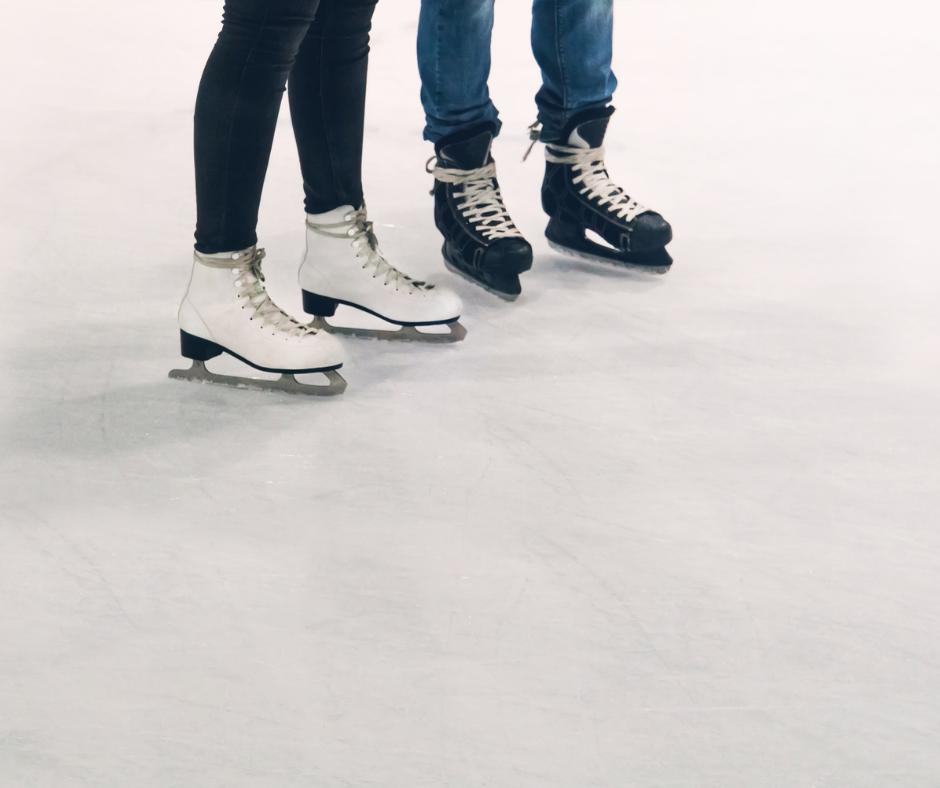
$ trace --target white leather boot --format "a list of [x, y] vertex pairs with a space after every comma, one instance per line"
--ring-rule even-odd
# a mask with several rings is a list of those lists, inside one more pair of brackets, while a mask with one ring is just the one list
[[[304, 372], [331, 372], [341, 367], [344, 359], [342, 346], [336, 338], [300, 323], [283, 312], [269, 298], [264, 288], [260, 264], [265, 255], [265, 250], [252, 247], [238, 252], [208, 255], [195, 252], [191, 280], [179, 311], [182, 355], [195, 361], [190, 378], [223, 382], [217, 374], [206, 378], [204, 362], [225, 352], [262, 371], [283, 373], [287, 376]], [[235, 386], [252, 379], [234, 378]], [[300, 384], [295, 382], [285, 389], [293, 391]], [[333, 372], [330, 381], [343, 380]], [[286, 388], [268, 385], [262, 388]], [[308, 388], [323, 389], [328, 387], [313, 386]]]
[[[325, 214], [307, 214], [307, 248], [299, 273], [305, 311], [317, 317], [313, 324], [338, 333], [386, 339], [405, 339], [438, 342], [449, 342], [462, 340], [466, 332], [458, 322], [462, 306], [459, 297], [449, 288], [414, 280], [390, 265], [380, 250], [364, 207], [358, 210], [347, 204]], [[338, 304], [345, 304], [375, 315], [386, 321], [406, 328], [400, 330], [382, 331], [343, 328], [326, 323], [322, 318], [334, 316]], [[420, 333], [414, 326], [449, 325], [450, 334]]]

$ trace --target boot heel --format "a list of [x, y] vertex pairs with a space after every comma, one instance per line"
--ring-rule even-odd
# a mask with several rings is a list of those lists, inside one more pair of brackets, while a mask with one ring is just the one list
[[329, 317], [334, 316], [338, 303], [337, 301], [302, 290], [303, 308], [306, 313], [319, 317]]
[[223, 350], [220, 346], [210, 341], [192, 335], [182, 330], [180, 331], [181, 343], [181, 355], [192, 360], [205, 361], [221, 354]]

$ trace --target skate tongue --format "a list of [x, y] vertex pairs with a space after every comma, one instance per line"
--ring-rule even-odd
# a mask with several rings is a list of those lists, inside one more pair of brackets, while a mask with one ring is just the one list
[[448, 165], [452, 165], [459, 169], [469, 170], [481, 168], [487, 164], [490, 158], [490, 149], [493, 137], [491, 132], [486, 130], [464, 141], [444, 145], [440, 148], [439, 155]]
[[608, 124], [609, 120], [609, 116], [587, 121], [578, 125], [570, 134], [568, 140], [568, 145], [572, 147], [587, 149], [598, 148], [602, 145]]

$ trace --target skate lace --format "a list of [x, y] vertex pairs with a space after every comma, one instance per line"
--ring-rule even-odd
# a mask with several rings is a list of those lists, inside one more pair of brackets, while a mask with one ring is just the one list
[[261, 262], [266, 256], [265, 249], [253, 248], [246, 252], [233, 254], [231, 259], [216, 260], [199, 257], [201, 263], [210, 267], [229, 269], [238, 274], [238, 278], [234, 282], [239, 298], [245, 298], [252, 309], [250, 320], [260, 320], [262, 326], [272, 326], [278, 331], [283, 332], [292, 337], [297, 337], [309, 334], [316, 334], [318, 330], [302, 324], [282, 311], [269, 297], [263, 285], [265, 278], [261, 270]]
[[[489, 240], [511, 237], [522, 237], [521, 233], [514, 225], [502, 200], [500, 188], [495, 185], [496, 171], [495, 162], [491, 162], [483, 167], [470, 170], [452, 169], [440, 167], [438, 157], [431, 157], [425, 167], [437, 181], [464, 186], [459, 196], [464, 200], [455, 207], [474, 225], [480, 225], [479, 230], [483, 236]], [[434, 168], [430, 167], [431, 161], [435, 161]]]
[[308, 221], [307, 226], [317, 234], [327, 237], [341, 239], [350, 238], [352, 247], [362, 252], [357, 252], [358, 259], [364, 259], [362, 267], [366, 269], [374, 269], [373, 278], [384, 277], [383, 285], [391, 285], [398, 289], [417, 291], [427, 291], [433, 289], [435, 285], [413, 279], [394, 267], [384, 258], [373, 230], [373, 223], [367, 220], [367, 212], [364, 204], [361, 209], [355, 209], [347, 213], [344, 222], [325, 224], [315, 224]]
[[650, 210], [624, 193], [623, 189], [610, 180], [604, 164], [605, 149], [601, 147], [585, 149], [554, 144], [546, 145], [546, 158], [549, 162], [567, 165], [582, 173], [572, 179], [572, 183], [585, 185], [579, 192], [597, 201], [599, 205], [610, 205], [609, 210], [625, 221], [631, 221], [637, 216]]

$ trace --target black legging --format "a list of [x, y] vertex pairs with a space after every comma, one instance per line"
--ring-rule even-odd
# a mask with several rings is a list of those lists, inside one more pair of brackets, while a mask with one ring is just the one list
[[285, 83], [289, 85], [290, 108], [304, 183], [306, 212], [323, 213], [345, 204], [362, 206], [361, 158], [370, 27], [376, 0], [225, 0], [222, 31], [205, 67], [197, 98], [195, 116], [195, 151], [197, 206], [196, 250], [208, 254], [244, 249], [257, 243], [256, 230], [260, 201]]

